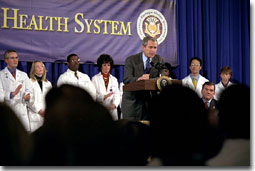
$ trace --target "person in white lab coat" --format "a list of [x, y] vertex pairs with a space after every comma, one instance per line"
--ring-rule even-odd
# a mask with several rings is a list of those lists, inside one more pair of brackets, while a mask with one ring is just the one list
[[4, 100], [4, 93], [3, 86], [1, 82], [1, 79], [0, 81], [0, 102], [3, 102]]
[[230, 80], [232, 76], [232, 70], [229, 66], [225, 66], [221, 68], [220, 73], [221, 80], [217, 85], [216, 83], [215, 90], [215, 97], [213, 97], [217, 100], [219, 100], [221, 94], [223, 90], [224, 90], [229, 86], [233, 84]]
[[192, 57], [190, 61], [190, 67], [191, 73], [189, 75], [182, 79], [182, 85], [190, 88], [196, 92], [199, 96], [201, 99], [202, 95], [201, 93], [202, 87], [202, 86], [204, 83], [210, 81], [201, 75], [200, 74], [200, 70], [202, 69], [202, 65], [201, 59], [197, 57]]
[[28, 116], [27, 108], [27, 104], [30, 100], [32, 93], [31, 83], [26, 73], [17, 69], [18, 64], [19, 60], [17, 51], [15, 50], [6, 50], [4, 54], [5, 63], [7, 64], [7, 67], [0, 71], [0, 82], [1, 86], [0, 87], [2, 87], [4, 92], [4, 102], [7, 104], [14, 110], [18, 117], [21, 121], [26, 130], [26, 131], [30, 132], [30, 124]]
[[84, 89], [91, 95], [94, 100], [96, 100], [96, 90], [94, 85], [91, 81], [89, 76], [86, 74], [79, 71], [78, 70], [79, 66], [79, 62], [80, 60], [77, 54], [71, 54], [67, 56], [67, 61], [68, 69], [65, 73], [61, 74], [59, 78], [58, 77], [57, 85], [58, 87], [63, 84], [68, 84], [79, 87]]
[[119, 103], [120, 111], [120, 118], [118, 119], [123, 119], [123, 115], [121, 109], [122, 100], [123, 90], [124, 83], [122, 81], [119, 85], [120, 97], [120, 105]]
[[96, 100], [101, 103], [107, 108], [108, 108], [111, 113], [114, 120], [118, 120], [118, 115], [117, 108], [120, 103], [120, 94], [119, 89], [118, 82], [117, 78], [116, 78], [110, 74], [110, 71], [113, 66], [113, 60], [110, 55], [106, 54], [102, 54], [97, 60], [98, 69], [99, 73], [95, 75], [92, 79], [92, 81], [96, 88], [97, 92], [97, 96]]
[[37, 129], [41, 126], [42, 126], [44, 119], [45, 101], [45, 97], [47, 93], [52, 87], [52, 86], [51, 82], [46, 79], [46, 69], [42, 61], [33, 61], [30, 73], [30, 77], [33, 93], [33, 95], [28, 104], [28, 114], [30, 122], [31, 129], [31, 133]]

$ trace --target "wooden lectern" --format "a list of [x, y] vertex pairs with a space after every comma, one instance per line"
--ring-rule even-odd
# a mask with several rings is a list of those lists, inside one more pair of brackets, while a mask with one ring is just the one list
[[[142, 81], [138, 81], [127, 84], [123, 86], [123, 91], [131, 91], [148, 90], [158, 90], [157, 84], [157, 80], [140, 80]], [[172, 84], [180, 84], [181, 86], [182, 82], [181, 80], [173, 80], [175, 79], [171, 80], [172, 82]]]

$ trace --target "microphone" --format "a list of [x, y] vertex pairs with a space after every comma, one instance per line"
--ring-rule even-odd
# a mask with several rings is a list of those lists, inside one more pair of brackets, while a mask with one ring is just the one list
[[155, 63], [151, 61], [150, 64], [152, 67], [155, 67], [154, 64], [155, 66]]
[[150, 62], [150, 64], [151, 66], [156, 68], [156, 69], [160, 70], [165, 68], [165, 64], [163, 63], [158, 63]]

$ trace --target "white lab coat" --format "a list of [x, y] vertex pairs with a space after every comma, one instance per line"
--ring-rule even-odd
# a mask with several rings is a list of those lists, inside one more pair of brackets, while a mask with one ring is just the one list
[[[214, 98], [217, 100], [221, 99], [220, 98], [220, 96], [223, 90], [225, 90], [225, 88], [222, 83], [223, 82], [219, 82], [219, 83], [215, 85], [215, 94]], [[229, 81], [227, 87], [228, 87], [233, 84], [233, 83]]]
[[123, 90], [124, 83], [122, 82], [121, 82], [119, 87], [120, 93], [120, 105], [119, 103], [121, 114], [120, 115], [120, 119], [123, 119], [123, 115], [121, 109], [122, 100]]
[[4, 102], [4, 92], [1, 78], [0, 80], [0, 102]]
[[[118, 120], [118, 115], [117, 108], [120, 103], [120, 94], [119, 89], [118, 82], [116, 78], [110, 74], [109, 79], [108, 87], [106, 91], [105, 84], [103, 79], [103, 75], [100, 72], [92, 78], [92, 82], [95, 86], [97, 91], [97, 95], [96, 100], [101, 103], [108, 109], [113, 104], [115, 104], [116, 108], [114, 110], [110, 111], [114, 120]], [[104, 95], [106, 95], [111, 92], [115, 93], [104, 100]]]
[[194, 87], [193, 82], [189, 74], [187, 77], [186, 75], [186, 77], [182, 79], [182, 85], [190, 88], [196, 92], [198, 94], [201, 99], [202, 97], [202, 92], [201, 94], [202, 86], [205, 82], [210, 81], [204, 77], [200, 75], [199, 76], [199, 77], [196, 88]]
[[78, 71], [77, 70], [77, 74], [79, 79], [76, 78], [73, 71], [69, 69], [65, 72], [66, 73], [61, 74], [57, 82], [57, 86], [59, 86], [63, 84], [68, 84], [82, 88], [85, 90], [91, 95], [94, 100], [96, 100], [96, 89], [94, 85], [91, 81], [89, 76], [88, 75]]
[[45, 110], [45, 97], [47, 93], [52, 87], [52, 85], [50, 81], [42, 81], [42, 87], [43, 87], [42, 91], [38, 82], [31, 79], [30, 79], [31, 81], [33, 97], [31, 98], [29, 103], [28, 104], [28, 114], [30, 122], [31, 132], [32, 132], [39, 128], [43, 124], [44, 118], [39, 114], [38, 113], [41, 109], [44, 110]]
[[[30, 132], [30, 124], [28, 116], [27, 107], [27, 103], [29, 102], [26, 102], [24, 98], [29, 92], [31, 97], [33, 96], [32, 92], [31, 83], [26, 73], [16, 69], [16, 78], [15, 80], [9, 70], [8, 70], [6, 66], [5, 69], [1, 70], [0, 73], [0, 78], [2, 85], [4, 93], [4, 102], [10, 106], [14, 111], [27, 131]], [[20, 92], [11, 99], [10, 96], [11, 92], [14, 92], [15, 90], [21, 83], [22, 85], [22, 89], [21, 87]]]
[[120, 107], [121, 109], [122, 97], [123, 93], [123, 89], [124, 83], [122, 82], [121, 81], [119, 89], [120, 91]]

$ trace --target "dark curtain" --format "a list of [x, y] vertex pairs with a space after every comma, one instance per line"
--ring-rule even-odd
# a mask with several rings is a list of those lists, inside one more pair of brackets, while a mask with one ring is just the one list
[[183, 78], [190, 73], [189, 66], [189, 59], [196, 56], [202, 59], [202, 69], [201, 74], [214, 83], [218, 83], [220, 80], [219, 72], [222, 67], [226, 65], [230, 66], [233, 70], [232, 81], [243, 83], [250, 86], [250, 9], [250, 4], [249, 0], [181, 0], [177, 0], [177, 14], [178, 46], [178, 62], [179, 66], [175, 69], [176, 74], [179, 79]]
[[[177, 0], [176, 9], [177, 7], [177, 15], [178, 61], [178, 66], [173, 71], [177, 79], [182, 79], [190, 73], [189, 66], [189, 61], [193, 56], [197, 56], [202, 59], [203, 63], [201, 74], [214, 83], [218, 83], [220, 80], [219, 72], [222, 67], [226, 65], [230, 66], [233, 70], [232, 80], [250, 86], [250, 4], [249, 0]], [[63, 62], [56, 62], [54, 63], [45, 63], [47, 71], [47, 78], [55, 87], [59, 75], [66, 71], [67, 65]], [[80, 64], [79, 70], [89, 75], [91, 77], [98, 73], [96, 64], [86, 63], [84, 64]], [[115, 65], [111, 72], [118, 80], [120, 82], [122, 82], [124, 74], [124, 65]], [[30, 74], [31, 62], [20, 62], [18, 68]], [[0, 62], [0, 69], [5, 68], [5, 64], [2, 59]]]

